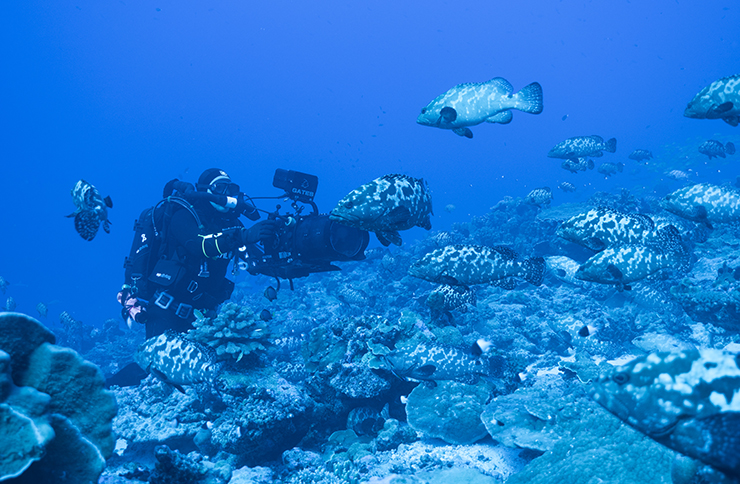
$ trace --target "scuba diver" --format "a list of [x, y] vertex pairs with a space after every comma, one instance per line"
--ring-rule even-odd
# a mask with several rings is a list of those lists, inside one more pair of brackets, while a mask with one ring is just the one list
[[[208, 316], [214, 316], [216, 308], [231, 296], [235, 284], [226, 277], [229, 264], [236, 257], [240, 248], [274, 238], [279, 224], [273, 219], [261, 221], [246, 229], [239, 219], [242, 214], [255, 222], [260, 216], [255, 207], [246, 200], [240, 189], [222, 169], [210, 168], [201, 173], [196, 186], [174, 179], [165, 185], [163, 201], [143, 211], [135, 226], [136, 233], [130, 254], [125, 263], [125, 282], [117, 297], [122, 307], [122, 315], [130, 328], [134, 322], [146, 325], [146, 339], [157, 336], [168, 330], [183, 332], [193, 328], [195, 309]], [[132, 362], [109, 379], [107, 383], [125, 386], [138, 384], [147, 374]]]
[[[169, 329], [182, 333], [190, 329], [195, 318], [193, 310], [198, 309], [204, 314], [215, 310], [218, 305], [230, 298], [235, 283], [226, 278], [227, 269], [238, 248], [274, 237], [279, 223], [273, 220], [260, 221], [247, 230], [238, 218], [242, 214], [253, 220], [260, 218], [256, 208], [243, 199], [239, 188], [223, 170], [212, 168], [201, 173], [195, 190], [190, 183], [172, 180], [165, 187], [163, 201], [152, 209], [145, 210], [137, 223], [137, 234], [129, 257], [126, 261], [125, 282], [117, 297], [123, 308], [122, 314], [130, 327], [133, 321], [146, 324], [146, 339], [159, 335]], [[173, 192], [180, 197], [171, 197]]]

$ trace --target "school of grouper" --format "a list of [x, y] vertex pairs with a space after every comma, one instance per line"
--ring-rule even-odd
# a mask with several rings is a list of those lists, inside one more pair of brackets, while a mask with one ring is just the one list
[[[668, 268], [684, 275], [690, 270], [693, 255], [680, 230], [668, 221], [639, 213], [623, 213], [607, 207], [594, 207], [563, 222], [556, 231], [558, 236], [594, 252], [582, 265], [564, 256], [522, 258], [509, 247], [450, 244], [432, 251], [413, 263], [408, 275], [438, 284], [426, 304], [448, 311], [477, 303], [473, 285], [488, 284], [513, 291], [522, 280], [540, 286], [547, 270], [557, 270], [561, 278], [613, 286], [619, 291], [631, 290], [632, 285]], [[701, 349], [672, 352], [660, 352], [638, 357], [601, 375], [592, 386], [591, 397], [625, 422], [664, 445], [724, 473], [729, 480], [740, 478], [740, 355], [726, 350]], [[399, 232], [415, 226], [431, 229], [432, 199], [426, 181], [404, 175], [385, 175], [362, 186], [345, 196], [329, 214], [332, 220], [375, 233], [382, 245], [402, 245]], [[423, 108], [416, 121], [421, 125], [450, 130], [466, 139], [474, 137], [470, 127], [485, 123], [510, 124], [513, 109], [536, 115], [542, 111], [542, 87], [535, 82], [515, 93], [510, 83], [501, 77], [486, 82], [460, 84], [440, 95]], [[735, 187], [698, 183], [675, 190], [660, 202], [664, 210], [710, 229], [719, 224], [732, 224], [740, 221], [740, 192]], [[449, 374], [464, 365], [469, 373], [486, 373], [475, 369], [481, 360], [459, 353], [436, 354], [439, 350], [421, 345], [412, 353], [391, 352], [383, 357], [384, 364], [400, 377], [429, 381], [449, 379]], [[735, 127], [740, 119], [740, 74], [717, 80], [699, 92], [686, 107], [684, 116], [697, 119], [721, 119]], [[186, 341], [170, 332], [144, 344], [137, 355], [142, 366], [174, 383], [189, 384], [212, 379], [219, 369], [206, 362], [199, 375], [178, 375], [169, 353], [173, 347], [181, 354]], [[593, 159], [616, 151], [616, 139], [593, 135], [568, 138], [551, 149], [547, 156], [562, 159], [562, 168], [574, 173], [596, 168]], [[113, 205], [91, 185], [81, 180], [73, 190], [75, 226], [82, 237], [91, 241], [100, 225], [108, 232], [107, 209]], [[698, 150], [710, 158], [735, 154], [734, 144], [708, 140]], [[531, 191], [526, 201], [541, 207], [549, 205], [553, 194], [548, 186]], [[623, 171], [623, 164], [604, 162], [596, 169], [606, 177]], [[650, 151], [637, 149], [628, 158], [641, 162], [652, 158]], [[687, 180], [687, 174], [674, 169], [666, 174], [676, 180]], [[207, 356], [192, 353], [189, 371], [198, 366], [192, 360], [209, 361]], [[576, 190], [574, 185], [565, 181], [558, 187], [565, 192]], [[453, 369], [444, 365], [454, 359]], [[485, 354], [485, 341], [478, 349]]]

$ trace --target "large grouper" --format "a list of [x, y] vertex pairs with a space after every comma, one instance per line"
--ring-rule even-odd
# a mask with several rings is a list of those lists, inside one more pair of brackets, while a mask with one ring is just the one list
[[431, 229], [432, 202], [430, 190], [424, 180], [398, 174], [389, 174], [378, 178], [357, 188], [341, 199], [330, 213], [330, 220], [375, 233], [379, 241], [386, 247], [391, 243], [401, 246], [402, 240], [398, 232], [418, 226], [427, 230]]
[[740, 74], [736, 75], [728, 76], [713, 82], [698, 93], [694, 97], [688, 104], [683, 116], [696, 119], [721, 119], [732, 126], [738, 126], [740, 123]]
[[468, 138], [472, 138], [473, 134], [469, 127], [478, 125], [484, 122], [506, 124], [512, 121], [512, 108], [535, 115], [541, 113], [543, 108], [543, 98], [542, 89], [539, 83], [534, 82], [524, 87], [519, 92], [514, 93], [513, 87], [505, 78], [497, 77], [486, 82], [478, 83], [465, 83], [457, 85], [437, 97], [422, 109], [417, 119], [417, 124], [451, 130], [456, 134]]

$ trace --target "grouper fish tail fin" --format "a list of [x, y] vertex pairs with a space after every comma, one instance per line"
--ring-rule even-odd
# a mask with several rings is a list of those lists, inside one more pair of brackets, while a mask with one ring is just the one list
[[617, 145], [617, 141], [616, 138], [610, 138], [610, 139], [606, 141], [604, 151], [606, 151], [612, 153], [616, 152]]
[[546, 268], [546, 263], [543, 257], [532, 257], [534, 258], [529, 258], [523, 261], [523, 265], [525, 272], [524, 279], [535, 286], [539, 286], [542, 282]]
[[687, 274], [690, 271], [692, 259], [691, 258], [691, 252], [683, 241], [681, 237], [680, 233], [676, 227], [672, 225], [668, 225], [658, 230], [659, 243], [671, 256], [674, 261], [676, 269]]
[[533, 82], [520, 90], [516, 95], [518, 101], [516, 108], [522, 111], [533, 114], [540, 114], [543, 109], [543, 94], [541, 85], [537, 82]]

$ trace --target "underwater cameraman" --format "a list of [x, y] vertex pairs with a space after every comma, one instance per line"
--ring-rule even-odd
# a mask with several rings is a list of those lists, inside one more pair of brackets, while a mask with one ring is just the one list
[[226, 277], [229, 264], [235, 257], [238, 248], [274, 238], [279, 222], [268, 220], [258, 222], [247, 230], [238, 218], [242, 214], [255, 221], [260, 217], [256, 208], [246, 201], [240, 189], [222, 169], [210, 168], [202, 173], [195, 188], [191, 184], [172, 179], [164, 188], [164, 198], [159, 204], [144, 211], [135, 226], [136, 234], [130, 254], [125, 263], [125, 282], [117, 298], [123, 307], [122, 314], [130, 327], [134, 321], [146, 325], [146, 339], [152, 338], [169, 330], [184, 332], [192, 328], [195, 308], [205, 314], [213, 314], [218, 305], [230, 298], [235, 284]]

